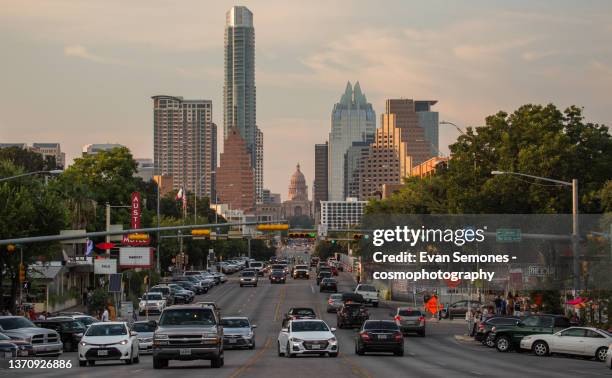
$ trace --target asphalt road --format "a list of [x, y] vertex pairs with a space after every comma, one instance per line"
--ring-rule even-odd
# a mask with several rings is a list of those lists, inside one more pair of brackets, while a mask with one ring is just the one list
[[[78, 367], [76, 353], [66, 353], [59, 358], [73, 360], [72, 369], [56, 370], [0, 370], [0, 375], [11, 375], [66, 378], [75, 376], [96, 378], [121, 377], [163, 377], [178, 376], [182, 378], [195, 377], [293, 377], [466, 377], [483, 376], [506, 377], [581, 377], [610, 376], [611, 371], [602, 364], [591, 360], [559, 356], [542, 358], [526, 353], [519, 354], [513, 352], [503, 354], [475, 343], [465, 343], [455, 340], [454, 335], [463, 333], [463, 323], [456, 321], [452, 322], [446, 321], [428, 323], [427, 337], [409, 336], [405, 338], [405, 354], [402, 358], [391, 355], [375, 355], [357, 356], [354, 352], [355, 331], [343, 329], [336, 332], [340, 347], [340, 356], [336, 358], [307, 356], [290, 359], [277, 356], [276, 341], [283, 315], [290, 307], [297, 306], [313, 307], [332, 328], [336, 326], [335, 314], [327, 314], [325, 305], [328, 294], [320, 294], [313, 280], [290, 280], [285, 284], [271, 285], [267, 279], [261, 279], [258, 287], [239, 287], [235, 277], [231, 277], [229, 281], [196, 300], [214, 300], [221, 308], [222, 315], [248, 315], [257, 326], [256, 337], [257, 347], [253, 350], [230, 350], [225, 352], [225, 366], [220, 369], [211, 369], [208, 361], [171, 361], [169, 368], [153, 371], [151, 355], [141, 356], [140, 364], [130, 365], [108, 362], [98, 363], [93, 367]], [[370, 308], [371, 319], [389, 319], [387, 308]], [[345, 272], [340, 278], [340, 290], [348, 290], [355, 285]]]

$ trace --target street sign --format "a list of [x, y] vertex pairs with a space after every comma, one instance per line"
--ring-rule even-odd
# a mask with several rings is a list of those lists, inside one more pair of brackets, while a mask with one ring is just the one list
[[117, 260], [113, 259], [97, 259], [95, 260], [94, 261], [94, 274], [116, 274], [117, 272]]
[[501, 228], [496, 230], [496, 238], [497, 242], [520, 242], [522, 239], [521, 229], [513, 228]]
[[528, 268], [527, 272], [527, 276], [534, 277], [542, 277], [549, 276], [554, 274], [554, 267], [541, 265], [530, 265]]
[[147, 268], [151, 267], [151, 263], [153, 259], [153, 249], [146, 247], [121, 247], [119, 254], [119, 266], [123, 268]]

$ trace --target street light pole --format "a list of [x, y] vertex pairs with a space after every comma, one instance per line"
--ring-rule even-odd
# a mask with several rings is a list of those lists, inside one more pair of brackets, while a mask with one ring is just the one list
[[23, 177], [28, 176], [39, 174], [48, 174], [55, 175], [63, 173], [63, 171], [61, 170], [41, 170], [43, 171], [39, 171], [29, 172], [13, 176], [8, 177], [0, 178], [0, 182], [3, 182]]
[[574, 179], [570, 182], [537, 176], [514, 172], [496, 171], [492, 171], [491, 175], [500, 175], [504, 174], [527, 177], [571, 187], [572, 189], [572, 233], [571, 238], [572, 242], [573, 262], [573, 287], [575, 291], [580, 290], [580, 273], [578, 249], [579, 249], [579, 221], [578, 214], [579, 210], [578, 195], [578, 179]]

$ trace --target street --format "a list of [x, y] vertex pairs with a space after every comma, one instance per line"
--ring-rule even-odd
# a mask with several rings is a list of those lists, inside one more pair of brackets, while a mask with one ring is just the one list
[[[462, 335], [465, 324], [459, 320], [450, 321], [446, 320], [428, 322], [427, 337], [409, 336], [405, 338], [406, 354], [402, 357], [387, 355], [376, 355], [356, 356], [353, 341], [356, 331], [343, 329], [335, 331], [341, 348], [339, 358], [319, 357], [299, 357], [291, 359], [277, 356], [276, 340], [284, 313], [292, 306], [312, 307], [332, 327], [336, 326], [335, 314], [325, 313], [326, 300], [329, 294], [318, 292], [314, 279], [306, 280], [289, 279], [286, 284], [271, 285], [266, 277], [259, 280], [259, 286], [239, 288], [236, 275], [232, 275], [228, 282], [213, 289], [210, 294], [198, 296], [196, 300], [215, 301], [221, 308], [222, 315], [247, 315], [256, 326], [256, 346], [255, 350], [226, 350], [225, 355], [225, 366], [220, 369], [211, 369], [208, 361], [171, 361], [168, 368], [161, 370], [153, 370], [151, 355], [141, 355], [140, 364], [128, 366], [122, 363], [102, 362], [93, 367], [78, 367], [76, 353], [64, 353], [60, 359], [73, 359], [72, 369], [11, 371], [4, 369], [0, 374], [35, 375], [39, 377], [69, 377], [73, 376], [104, 377], [117, 376], [144, 377], [169, 376], [179, 373], [183, 378], [204, 376], [225, 377], [276, 377], [281, 376], [304, 377], [320, 376], [349, 377], [396, 377], [401, 376], [418, 377], [479, 376], [514, 377], [518, 376], [541, 377], [554, 375], [558, 377], [595, 376], [608, 375], [608, 369], [601, 363], [580, 358], [554, 357], [542, 358], [526, 353], [501, 353], [472, 342], [463, 343], [456, 340], [454, 335]], [[389, 319], [389, 310], [384, 304], [379, 308], [369, 308], [370, 319]], [[349, 291], [355, 286], [349, 273], [339, 273], [340, 291]]]

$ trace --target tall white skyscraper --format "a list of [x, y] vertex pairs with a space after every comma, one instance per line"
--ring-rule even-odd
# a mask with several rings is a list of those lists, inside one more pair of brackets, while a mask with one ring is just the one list
[[251, 157], [251, 162], [255, 177], [255, 189], [256, 201], [260, 204], [263, 200], [263, 134], [258, 128], [256, 122], [255, 52], [255, 33], [253, 23], [253, 13], [247, 8], [243, 6], [234, 6], [226, 14], [225, 39], [224, 43], [225, 51], [224, 102], [224, 138], [227, 138], [229, 127], [235, 127], [239, 130], [241, 137], [245, 140], [247, 151]]
[[367, 102], [366, 96], [362, 92], [358, 81], [353, 88], [349, 81], [339, 103], [334, 104], [331, 119], [331, 131], [329, 135], [328, 160], [328, 201], [344, 201], [346, 197], [344, 181], [345, 177], [344, 168], [346, 151], [356, 142], [364, 142], [373, 140], [376, 128], [376, 117], [372, 105]]

